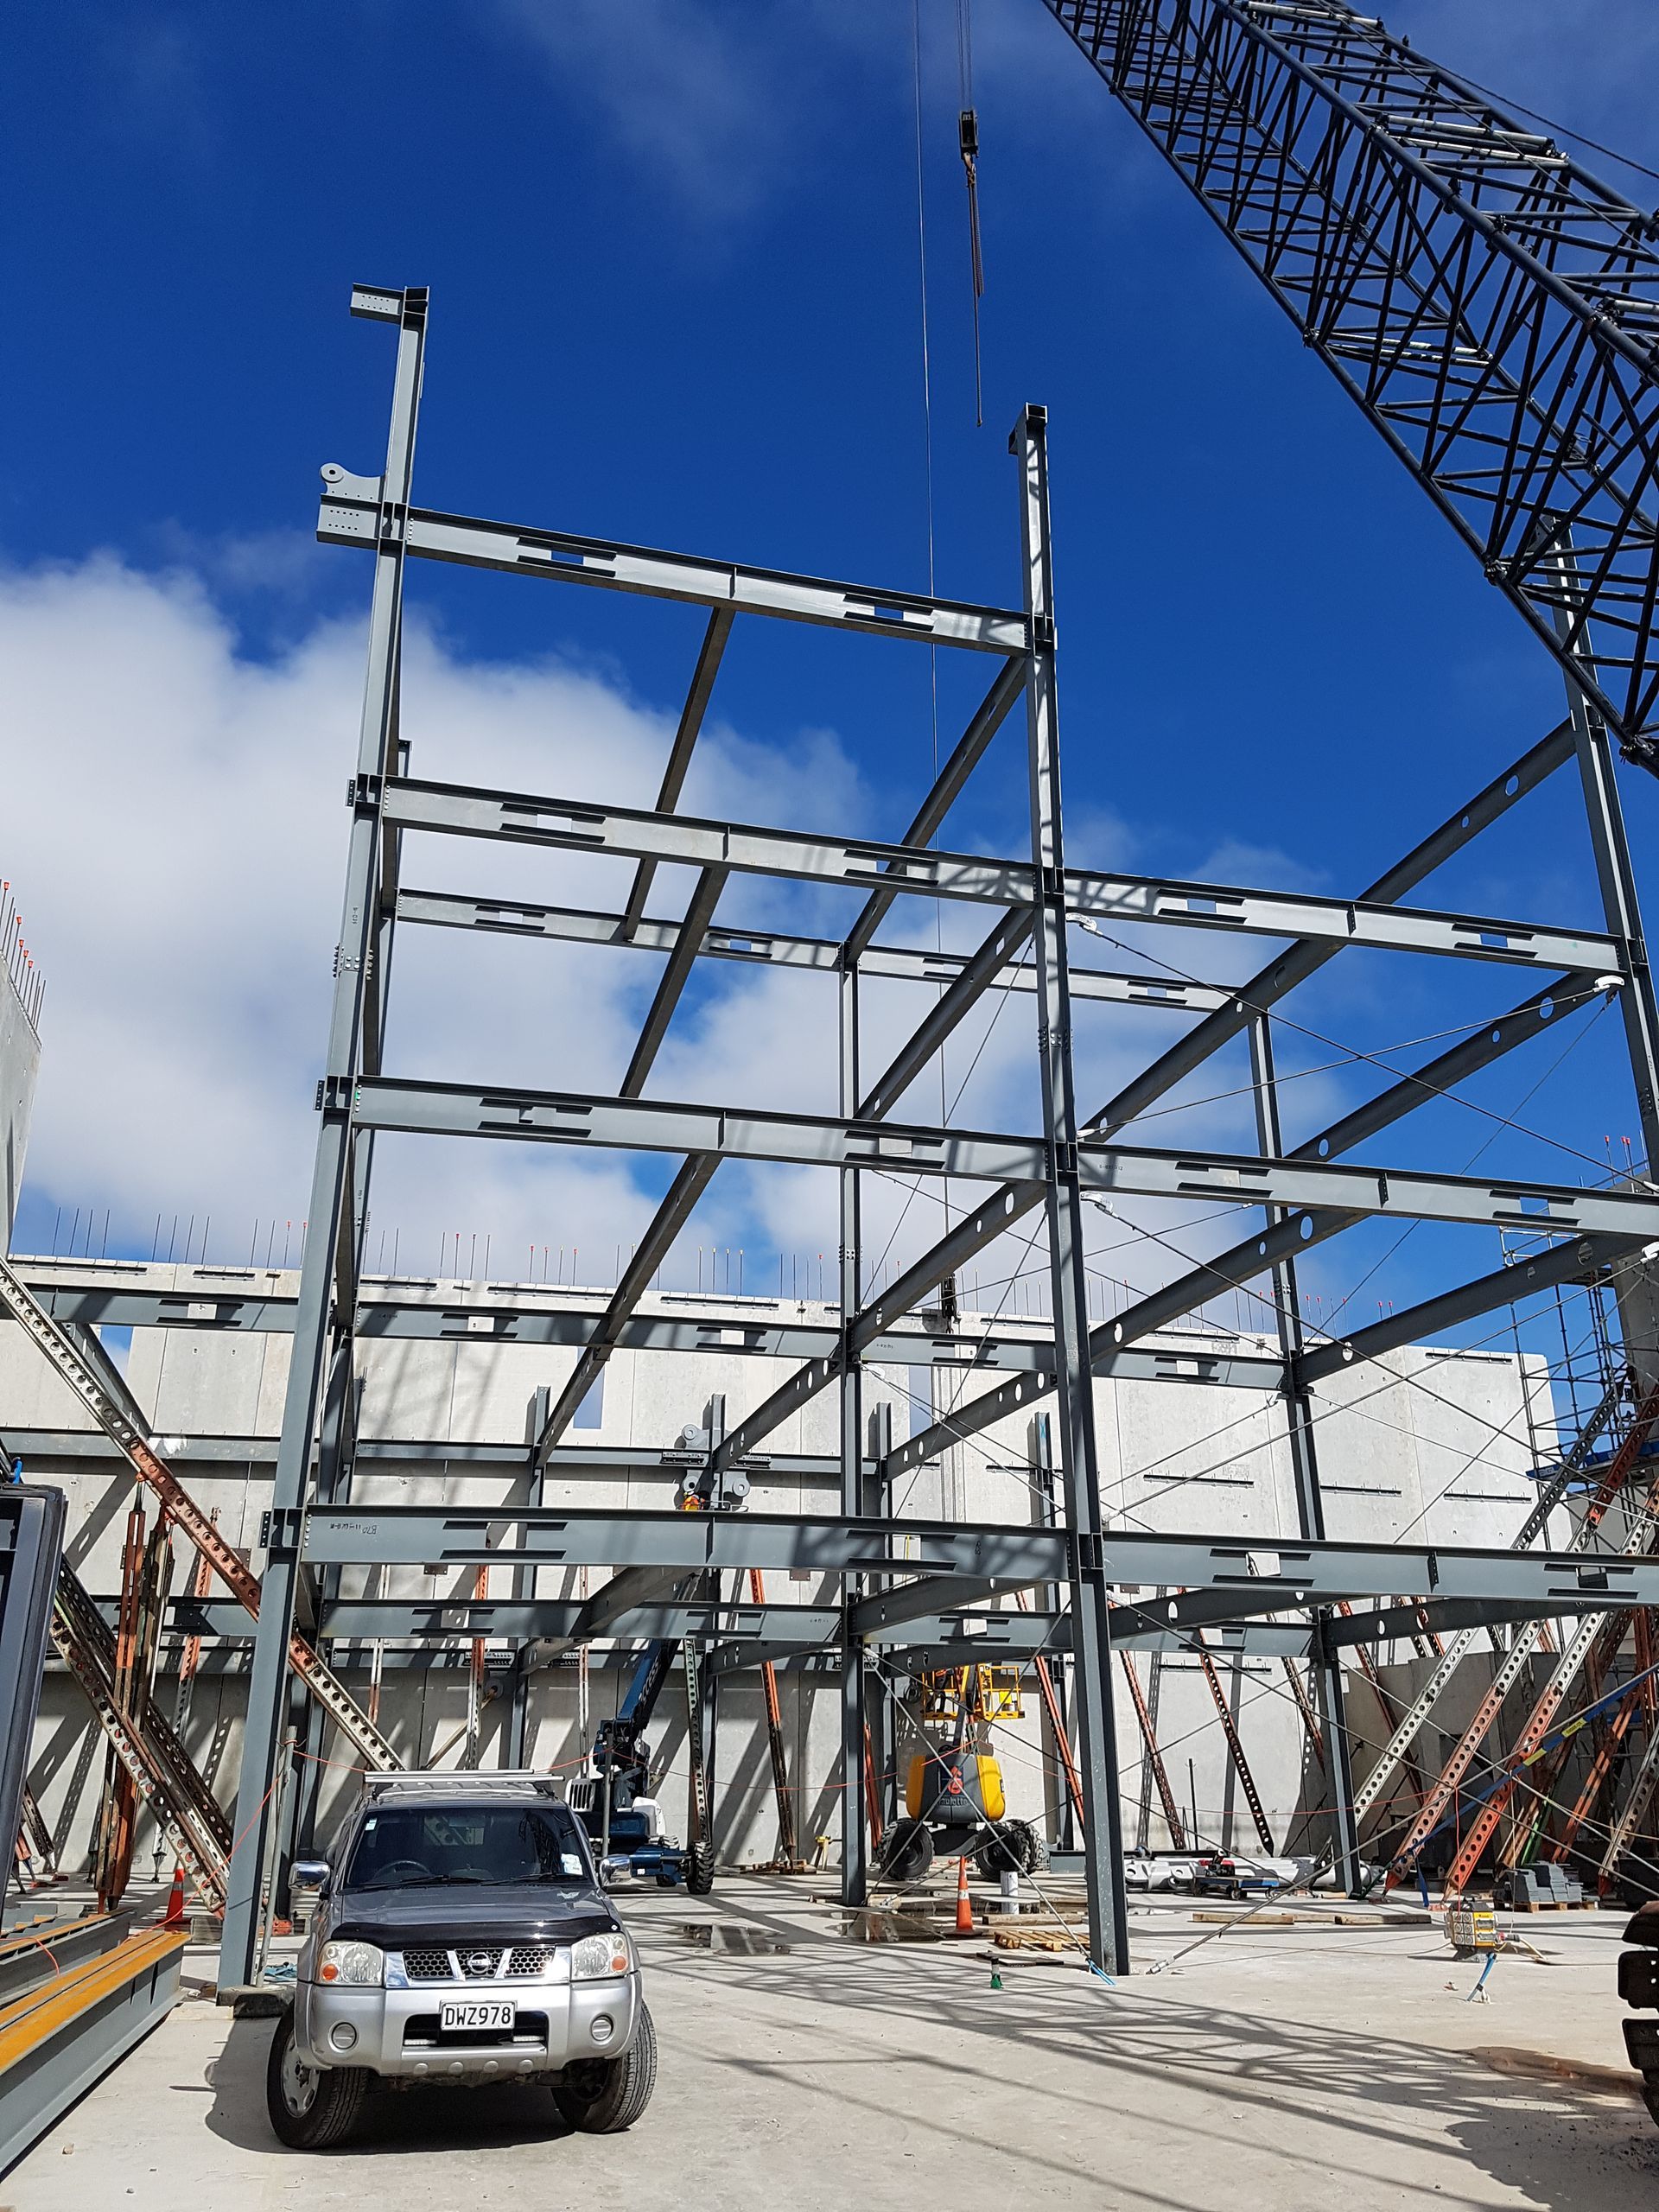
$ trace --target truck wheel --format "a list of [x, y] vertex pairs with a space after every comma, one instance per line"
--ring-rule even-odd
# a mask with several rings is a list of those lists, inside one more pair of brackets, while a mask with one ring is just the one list
[[690, 1847], [686, 1857], [685, 1877], [687, 1888], [690, 1894], [701, 1896], [709, 1894], [714, 1887], [715, 1872], [715, 1856], [713, 1843], [707, 1841], [699, 1841]]
[[628, 2128], [641, 2116], [652, 2094], [657, 2074], [657, 2049], [650, 2011], [642, 2002], [639, 2024], [633, 2042], [624, 2054], [613, 2061], [584, 2060], [564, 2069], [564, 2080], [551, 2092], [560, 2116], [573, 2128], [587, 2133], [617, 2133]]
[[930, 1831], [923, 1821], [906, 1819], [896, 1822], [891, 1831], [880, 1864], [882, 1879], [906, 1885], [920, 1880], [927, 1872], [933, 1858], [933, 1840]]
[[313, 2150], [329, 2148], [346, 2139], [357, 2120], [370, 2079], [366, 2069], [360, 2068], [311, 2069], [300, 2059], [294, 2043], [292, 2012], [281, 2020], [270, 2049], [266, 2081], [268, 2113], [275, 2133], [289, 2147]]

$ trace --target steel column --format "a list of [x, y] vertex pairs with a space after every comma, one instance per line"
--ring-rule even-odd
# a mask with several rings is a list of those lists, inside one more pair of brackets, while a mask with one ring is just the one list
[[287, 1712], [288, 1649], [300, 1572], [299, 1522], [306, 1500], [317, 1404], [330, 1342], [332, 1279], [341, 1217], [352, 1198], [350, 1094], [359, 1068], [381, 868], [382, 799], [394, 760], [406, 528], [428, 305], [424, 288], [381, 295], [361, 288], [353, 292], [353, 314], [396, 323], [399, 334], [385, 473], [377, 488], [371, 526], [376, 563], [371, 611], [367, 681], [361, 722], [346, 877], [317, 1147], [293, 1347], [272, 1496], [270, 1535], [251, 1670], [219, 1972], [220, 1987], [245, 1985], [253, 1975], [272, 1793]]
[[1033, 868], [1035, 886], [1033, 941], [1039, 983], [1039, 1052], [1047, 1162], [1046, 1192], [1057, 1357], [1058, 1466], [1071, 1529], [1071, 1580], [1090, 1958], [1104, 1972], [1127, 1971], [1128, 1956], [1120, 1797], [1091, 1371], [1089, 1356], [1082, 1186], [1078, 1172], [1066, 944], [1067, 912], [1062, 832], [1052, 575], [1044, 409], [1027, 407], [1010, 442], [1020, 462], [1027, 607], [1032, 632], [1027, 696]]
[[[863, 1579], [853, 1576], [843, 1586], [841, 1687], [841, 1815], [842, 1902], [862, 1906], [868, 1895], [869, 1831], [864, 1802], [863, 1774], [866, 1736], [866, 1667], [863, 1641], [856, 1624]], [[847, 1326], [858, 1307], [861, 1292], [861, 1177], [857, 1168], [842, 1168], [840, 1176], [839, 1291], [842, 1327], [839, 1380], [841, 1510], [850, 1517], [862, 1513], [862, 1382], [860, 1365], [847, 1340]], [[860, 1088], [858, 976], [855, 960], [844, 962], [839, 982], [839, 1070], [841, 1110], [855, 1114]]]
[[[1314, 1681], [1325, 1754], [1324, 1770], [1332, 1791], [1331, 1844], [1333, 1866], [1352, 1897], [1362, 1893], [1358, 1832], [1354, 1813], [1351, 1750], [1340, 1662], [1325, 1643], [1325, 1616], [1313, 1615]], [[1300, 1529], [1302, 1537], [1323, 1541], [1326, 1533], [1319, 1482], [1313, 1407], [1306, 1392], [1295, 1387], [1294, 1379], [1303, 1344], [1295, 1263], [1287, 1252], [1273, 1268], [1273, 1288], [1278, 1338], [1287, 1375], [1284, 1396]], [[1264, 1157], [1281, 1157], [1283, 1150], [1269, 1017], [1258, 1014], [1250, 1026], [1252, 1083], [1258, 1141]], [[1280, 1225], [1283, 1217], [1276, 1208], [1264, 1209], [1269, 1231]]]

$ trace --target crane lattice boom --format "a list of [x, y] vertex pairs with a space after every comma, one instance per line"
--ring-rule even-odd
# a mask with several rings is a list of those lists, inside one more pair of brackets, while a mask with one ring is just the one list
[[1654, 637], [1659, 582], [1659, 223], [1592, 176], [1542, 133], [1506, 117], [1488, 98], [1338, 0], [1045, 0], [1052, 10], [1435, 501], [1631, 756], [1659, 772], [1659, 747], [1647, 733], [1659, 686]]

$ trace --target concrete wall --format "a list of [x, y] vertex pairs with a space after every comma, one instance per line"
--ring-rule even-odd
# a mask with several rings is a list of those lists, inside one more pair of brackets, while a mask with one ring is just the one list
[[[1549, 1409], [1542, 1365], [1495, 1354], [1408, 1349], [1378, 1368], [1344, 1372], [1323, 1387], [1317, 1438], [1332, 1536], [1494, 1546], [1509, 1543], [1535, 1497], [1523, 1382], [1541, 1426]], [[1152, 1381], [1096, 1385], [1107, 1526], [1294, 1537], [1298, 1528], [1281, 1411], [1265, 1393]], [[127, 1376], [191, 1491], [259, 1567], [257, 1541], [288, 1365], [287, 1338], [202, 1328], [135, 1330]], [[360, 1347], [364, 1438], [523, 1444], [531, 1394], [560, 1386], [576, 1357], [572, 1351], [481, 1342], [379, 1339]], [[72, 1556], [95, 1594], [114, 1594], [130, 1484], [90, 1436], [79, 1409], [10, 1324], [0, 1325], [0, 1429], [72, 1433], [28, 1469], [69, 1491]], [[607, 1368], [601, 1406], [566, 1440], [616, 1446], [669, 1446], [722, 1392], [734, 1425], [777, 1387], [776, 1361], [712, 1350], [696, 1353], [619, 1351]], [[1253, 1840], [1198, 1658], [1178, 1653], [1158, 1667], [1159, 1737], [1179, 1799], [1196, 1798], [1202, 1835], [1249, 1848]], [[1030, 1471], [1032, 1417], [1020, 1414], [899, 1483], [898, 1514], [1027, 1523], [1040, 1517]], [[1296, 1707], [1279, 1661], [1219, 1664], [1278, 1842], [1298, 1838], [1300, 1809], [1319, 1795]], [[467, 1754], [467, 1645], [386, 1648], [381, 1720], [410, 1764], [456, 1764]], [[723, 1690], [717, 1752], [719, 1842], [728, 1857], [762, 1861], [776, 1852], [775, 1809], [757, 1677], [732, 1677]], [[796, 1668], [783, 1675], [785, 1726], [802, 1842], [839, 1829], [837, 1677]], [[37, 1743], [36, 1787], [70, 1853], [84, 1849], [104, 1751], [86, 1757], [84, 1710], [73, 1682], [49, 1680]], [[595, 1719], [613, 1709], [626, 1673], [594, 1646], [584, 1694], [572, 1656], [534, 1673], [531, 1756], [542, 1767], [575, 1761]], [[442, 1472], [391, 1459], [359, 1463], [357, 1497], [509, 1506], [526, 1497], [524, 1476], [454, 1462]], [[228, 1789], [239, 1751], [242, 1659], [228, 1645], [211, 1656], [195, 1690], [188, 1732], [193, 1751]], [[1052, 1812], [1056, 1792], [1030, 1676], [1025, 1714], [996, 1732], [1012, 1812], [1025, 1818]], [[995, 1378], [913, 1368], [872, 1373], [870, 1400], [891, 1405], [898, 1439]], [[131, 1265], [121, 1279], [179, 1294], [206, 1314], [210, 1294], [293, 1295], [292, 1273]], [[551, 1478], [546, 1503], [626, 1510], [671, 1504], [673, 1475]], [[475, 1570], [347, 1569], [342, 1594], [470, 1598]], [[671, 1686], [653, 1738], [667, 1763], [664, 1810], [683, 1830], [687, 1772], [683, 1702]], [[754, 1483], [755, 1510], [833, 1514], [838, 1500], [830, 1482], [785, 1472]], [[836, 1400], [822, 1395], [770, 1440], [776, 1454], [833, 1454], [837, 1448]], [[1132, 1706], [1120, 1694], [1118, 1732], [1130, 1834], [1147, 1783]], [[1362, 1681], [1352, 1700], [1360, 1775], [1389, 1732]], [[771, 1577], [770, 1602], [833, 1603], [833, 1581]], [[483, 1285], [399, 1284], [401, 1294], [454, 1307], [485, 1301]], [[1206, 1331], [1156, 1339], [1169, 1350], [1268, 1347]], [[356, 1780], [344, 1765], [323, 1777], [324, 1835]], [[500, 1758], [505, 1697], [484, 1708], [481, 1759]], [[582, 1572], [541, 1568], [536, 1595], [581, 1596]], [[826, 1326], [832, 1309], [790, 1300], [786, 1319]], [[594, 1294], [537, 1290], [525, 1300], [592, 1306]], [[734, 1315], [778, 1317], [775, 1300], [731, 1300]], [[1147, 1840], [1156, 1848], [1169, 1840], [1154, 1796]], [[509, 1595], [509, 1569], [493, 1570], [490, 1595]], [[1151, 1687], [1151, 1662], [1135, 1657], [1141, 1684]], [[344, 1669], [365, 1683], [360, 1656]]]
[[29, 1020], [4, 963], [0, 962], [0, 1223], [9, 1241], [22, 1184], [32, 1105], [40, 1057], [39, 1040]]

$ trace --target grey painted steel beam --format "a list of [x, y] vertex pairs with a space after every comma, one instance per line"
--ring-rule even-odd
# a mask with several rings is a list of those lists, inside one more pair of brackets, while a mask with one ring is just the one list
[[1031, 935], [1033, 918], [1028, 910], [1016, 909], [998, 920], [987, 938], [915, 1029], [894, 1058], [856, 1105], [857, 1119], [879, 1119], [889, 1113], [938, 1052], [974, 1004], [993, 985]]
[[[397, 918], [403, 922], [557, 942], [571, 942], [666, 953], [675, 950], [683, 925], [667, 917], [645, 917], [625, 937], [621, 914], [418, 890], [401, 890]], [[1073, 995], [1093, 1001], [1143, 1007], [1165, 1013], [1205, 1013], [1231, 1003], [1235, 995], [1224, 988], [1143, 973], [1073, 966]], [[839, 941], [711, 924], [697, 949], [697, 957], [757, 966], [790, 967], [825, 975], [837, 972], [844, 953]], [[863, 950], [859, 963], [861, 977], [941, 985], [954, 983], [974, 956], [945, 950], [878, 944]], [[1031, 995], [1037, 987], [1031, 963], [1015, 960], [989, 986]]]
[[620, 1095], [626, 1098], [639, 1096], [690, 975], [699, 945], [708, 928], [728, 879], [726, 870], [709, 867], [701, 872], [689, 902], [683, 925], [664, 968], [620, 1088]]
[[306, 1519], [306, 1556], [315, 1563], [501, 1564], [518, 1560], [542, 1565], [641, 1567], [674, 1571], [795, 1568], [824, 1573], [934, 1573], [979, 1577], [998, 1574], [1022, 1581], [1062, 1579], [1065, 1538], [1058, 1532], [1011, 1527], [768, 1515], [639, 1511], [620, 1514], [582, 1509], [358, 1505], [350, 1508], [314, 1507]]
[[640, 1607], [656, 1605], [671, 1595], [675, 1582], [680, 1579], [677, 1570], [646, 1566], [636, 1566], [622, 1568], [607, 1585], [582, 1604], [569, 1634], [569, 1642], [586, 1642], [611, 1633], [613, 1624]]
[[[1067, 1580], [1072, 1536], [1067, 1530], [995, 1524], [735, 1514], [363, 1504], [311, 1507], [304, 1520], [304, 1557], [312, 1563], [588, 1565], [728, 1572], [753, 1567], [831, 1574], [941, 1575], [1018, 1585]], [[1141, 1599], [1139, 1592], [1161, 1586], [1231, 1598], [1236, 1619], [1346, 1599], [1497, 1599], [1523, 1601], [1547, 1616], [1566, 1603], [1607, 1608], [1659, 1604], [1659, 1559], [1407, 1545], [1254, 1541], [1236, 1536], [1111, 1529], [1098, 1540], [1105, 1580], [1132, 1599], [1149, 1626], [1167, 1624], [1173, 1599]]]
[[[1254, 1014], [1264, 1011], [1320, 969], [1343, 948], [1327, 940], [1303, 935], [1238, 988], [1230, 1004], [1210, 1016], [1130, 1082], [1091, 1119], [1090, 1126], [1109, 1135], [1129, 1123], [1247, 1028]], [[1398, 900], [1494, 823], [1573, 755], [1573, 734], [1568, 721], [1548, 734], [1375, 881], [1361, 896], [1361, 905]]]
[[[1100, 1376], [1125, 1356], [1136, 1338], [1150, 1335], [1225, 1288], [1241, 1287], [1289, 1255], [1337, 1236], [1363, 1217], [1357, 1213], [1323, 1210], [1301, 1213], [1246, 1240], [1131, 1306], [1120, 1315], [1091, 1329], [1088, 1338], [1091, 1371]], [[1035, 1402], [1054, 1389], [1055, 1375], [1052, 1366], [1035, 1368], [1028, 1373], [958, 1404], [893, 1452], [891, 1475], [897, 1477]]]
[[[848, 1612], [847, 1632], [850, 1638], [880, 1638], [884, 1631], [897, 1630], [912, 1623], [938, 1616], [938, 1586], [933, 1580], [925, 1578], [898, 1584], [861, 1599]], [[1006, 1578], [982, 1578], [957, 1584], [952, 1594], [963, 1607], [1008, 1592], [1015, 1586], [1028, 1587], [1028, 1583], [1015, 1584]]]
[[[1017, 907], [1033, 905], [1038, 889], [1031, 864], [915, 846], [830, 839], [745, 824], [653, 814], [587, 802], [407, 779], [388, 779], [384, 795], [385, 819], [397, 828], [794, 879], [862, 890]], [[1560, 969], [1605, 971], [1614, 961], [1611, 938], [1537, 924], [1157, 878], [1064, 871], [1065, 904], [1072, 916], [1236, 931]]]
[[1298, 1382], [1307, 1387], [1348, 1366], [1422, 1340], [1529, 1296], [1561, 1285], [1591, 1279], [1637, 1249], [1630, 1241], [1597, 1236], [1569, 1241], [1392, 1315], [1339, 1341], [1323, 1344], [1303, 1354], [1296, 1370]]
[[[1332, 1617], [1324, 1628], [1324, 1639], [1332, 1649], [1408, 1639], [1414, 1634], [1456, 1632], [1466, 1628], [1520, 1624], [1538, 1618], [1524, 1601], [1487, 1599], [1479, 1600], [1433, 1600], [1416, 1605], [1389, 1605]], [[1599, 1609], [1599, 1599], [1561, 1602], [1562, 1617], [1567, 1618]]]
[[719, 1156], [711, 1154], [684, 1160], [636, 1247], [607, 1306], [573, 1372], [551, 1408], [532, 1449], [535, 1464], [544, 1465], [621, 1337], [632, 1313], [692, 1213], [717, 1167]]
[[[1009, 711], [1023, 696], [1026, 678], [1024, 658], [1011, 658], [999, 671], [901, 840], [906, 849], [930, 844]], [[849, 968], [863, 968], [873, 950], [872, 939], [899, 892], [895, 888], [872, 891], [841, 947], [842, 958]]]
[[[627, 1101], [570, 1093], [366, 1077], [353, 1086], [353, 1113], [358, 1128], [771, 1160], [787, 1164], [872, 1167], [998, 1181], [1030, 1182], [1041, 1173], [1045, 1146], [1032, 1138], [805, 1116], [742, 1112], [671, 1102]], [[1265, 1160], [1255, 1155], [1079, 1144], [1077, 1168], [1084, 1192], [1306, 1209], [1328, 1208], [1360, 1214], [1465, 1223], [1564, 1234], [1659, 1235], [1659, 1198], [1516, 1179], [1497, 1180], [1303, 1160]]]
[[[675, 1240], [687, 1223], [716, 1169], [715, 1160], [688, 1158], [646, 1229], [590, 1346], [552, 1409], [534, 1448], [540, 1462], [568, 1425]], [[1023, 685], [1023, 662], [1014, 659], [1002, 667], [913, 820], [906, 843], [925, 840], [943, 818]], [[829, 964], [832, 970], [851, 972], [856, 964], [855, 942], [862, 928], [865, 941], [891, 903], [892, 893], [872, 892], [844, 953], [836, 951]], [[728, 935], [728, 948], [739, 941]]]
[[[569, 534], [410, 507], [404, 532], [410, 556], [557, 582], [571, 582], [931, 644], [1004, 653], [1024, 651], [1028, 629], [1023, 616], [1008, 611], [911, 594], [843, 584]], [[373, 547], [382, 480], [353, 475], [335, 463], [327, 466], [316, 533], [321, 543]]]
[[[716, 607], [710, 614], [658, 791], [655, 811], [671, 814], [677, 808], [735, 615], [730, 607]], [[643, 861], [637, 869], [620, 922], [620, 937], [624, 942], [636, 938], [655, 872], [655, 863]]]
[[1027, 684], [1027, 761], [1033, 916], [1033, 950], [1039, 978], [1038, 1052], [1045, 1146], [1043, 1169], [1051, 1300], [1056, 1337], [1055, 1465], [1072, 1535], [1067, 1573], [1073, 1629], [1072, 1688], [1090, 1961], [1097, 1970], [1127, 1973], [1129, 1959], [1112, 1656], [1104, 1569], [1100, 1552], [1102, 1522], [1094, 1390], [1089, 1368], [1084, 1188], [1074, 1076], [1069, 962], [1046, 409], [1027, 405], [1009, 441], [1020, 473], [1022, 566], [1032, 637]]
[[[537, 1599], [518, 1601], [454, 1600], [337, 1600], [325, 1610], [321, 1635], [335, 1640], [491, 1638], [548, 1642], [561, 1647], [588, 1639], [581, 1630], [582, 1601]], [[840, 1612], [824, 1607], [730, 1604], [641, 1604], [616, 1617], [602, 1633], [618, 1640], [678, 1638], [691, 1634], [754, 1641], [789, 1637], [812, 1648], [833, 1641], [838, 1631]], [[187, 1616], [175, 1606], [175, 1628], [185, 1629]]]
[[1446, 1095], [1456, 1084], [1556, 1024], [1564, 1012], [1596, 996], [1594, 976], [1582, 974], [1565, 976], [1547, 986], [1381, 1093], [1287, 1154], [1290, 1159], [1318, 1159], [1345, 1153], [1416, 1108]]
[[[583, 1347], [594, 1336], [601, 1313], [481, 1305], [459, 1306], [383, 1300], [372, 1297], [359, 1308], [354, 1332], [359, 1340], [403, 1339]], [[813, 1361], [835, 1354], [841, 1338], [836, 1327], [752, 1318], [744, 1312], [716, 1307], [705, 1318], [633, 1313], [615, 1340], [620, 1349]], [[290, 1334], [294, 1318], [293, 1300], [217, 1300], [213, 1319], [187, 1316], [177, 1309], [184, 1301], [144, 1292], [59, 1287], [44, 1294], [41, 1301], [56, 1318], [105, 1326], [181, 1327]], [[912, 1325], [869, 1339], [864, 1358], [871, 1365], [930, 1366], [950, 1370], [1020, 1371], [1052, 1368], [1052, 1339], [998, 1328], [942, 1330], [929, 1326], [930, 1315], [916, 1315]], [[1277, 1389], [1283, 1381], [1278, 1360], [1199, 1342], [1188, 1348], [1128, 1349], [1097, 1364], [1096, 1372], [1122, 1379], [1216, 1382], [1226, 1387]], [[6, 1429], [8, 1436], [58, 1433]], [[423, 1441], [419, 1450], [456, 1448]]]

